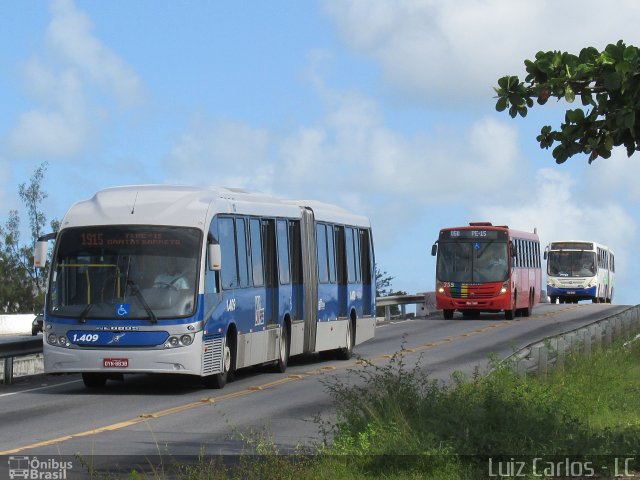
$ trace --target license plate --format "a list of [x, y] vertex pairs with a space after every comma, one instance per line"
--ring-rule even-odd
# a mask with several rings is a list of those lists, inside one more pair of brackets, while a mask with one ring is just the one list
[[103, 361], [103, 367], [106, 368], [128, 368], [128, 359], [126, 358], [104, 358]]
[[467, 300], [466, 305], [478, 305], [478, 302], [476, 301], [468, 301]]
[[567, 291], [566, 293], [569, 295], [575, 295], [576, 292], [574, 291]]

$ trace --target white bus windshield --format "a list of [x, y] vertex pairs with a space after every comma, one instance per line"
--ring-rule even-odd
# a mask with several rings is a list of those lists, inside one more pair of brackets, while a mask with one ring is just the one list
[[596, 275], [596, 256], [595, 252], [589, 251], [549, 251], [547, 263], [548, 269], [548, 275], [562, 277], [591, 277]]
[[503, 241], [490, 241], [479, 241], [439, 242], [436, 275], [439, 281], [467, 283], [498, 282], [505, 281], [508, 277], [508, 266], [507, 243]]
[[199, 230], [192, 228], [145, 226], [101, 226], [93, 227], [72, 228], [62, 231], [57, 243], [56, 255], [53, 261], [51, 283], [49, 291], [49, 309], [54, 315], [76, 317], [83, 322], [86, 316], [92, 318], [127, 319], [149, 318], [153, 320], [193, 315], [196, 301], [198, 267], [202, 234]]

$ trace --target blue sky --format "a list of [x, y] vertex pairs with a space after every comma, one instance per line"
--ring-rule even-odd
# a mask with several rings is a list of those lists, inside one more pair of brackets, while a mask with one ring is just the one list
[[560, 239], [589, 239], [610, 245], [617, 252], [617, 303], [637, 304], [639, 259], [637, 254], [640, 190], [640, 156], [628, 158], [622, 150], [589, 166], [586, 158], [576, 156], [560, 167], [534, 140], [543, 124], [558, 126], [568, 105], [551, 103], [516, 120], [494, 111], [493, 87], [504, 74], [524, 74], [523, 61], [542, 49], [577, 52], [586, 45], [600, 49], [619, 40], [640, 47], [640, 3], [612, 0], [602, 15], [602, 3], [590, 0], [554, 2], [550, 0], [335, 0], [171, 1], [23, 0], [0, 3], [0, 149], [0, 220], [3, 224], [10, 209], [21, 209], [17, 189], [44, 160], [50, 163], [43, 186], [49, 196], [44, 207], [48, 218], [61, 218], [72, 202], [92, 196], [96, 190], [113, 185], [152, 183], [235, 186], [292, 198], [307, 198], [336, 203], [372, 218], [378, 267], [394, 277], [393, 287], [412, 293], [434, 290], [434, 262], [429, 252], [440, 228], [486, 220], [530, 231], [536, 227], [543, 243]]

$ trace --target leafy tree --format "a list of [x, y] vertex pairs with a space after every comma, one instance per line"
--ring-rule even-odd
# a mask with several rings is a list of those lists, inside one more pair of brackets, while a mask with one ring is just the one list
[[390, 276], [386, 271], [381, 271], [376, 264], [375, 267], [376, 289], [376, 297], [388, 296], [392, 294], [391, 283], [394, 277]]
[[547, 149], [557, 143], [552, 152], [557, 163], [563, 163], [571, 156], [582, 153], [588, 155], [589, 164], [599, 157], [610, 158], [613, 147], [624, 145], [629, 157], [640, 148], [640, 48], [625, 45], [621, 39], [615, 44], [610, 44], [601, 52], [592, 47], [582, 49], [578, 55], [558, 51], [538, 52], [533, 60], [525, 60], [527, 75], [523, 83], [517, 76], [504, 76], [498, 80], [496, 111], [507, 111], [513, 119], [518, 115], [525, 117], [535, 101], [542, 106], [552, 97], [572, 103], [579, 98], [583, 108], [566, 110], [564, 122], [557, 131], [545, 125], [537, 139], [541, 148]]
[[[376, 297], [390, 296], [395, 295], [406, 295], [407, 293], [403, 291], [394, 291], [391, 287], [391, 283], [394, 278], [385, 271], [381, 271], [376, 264], [375, 268], [376, 284]], [[400, 312], [400, 306], [394, 305], [390, 307], [392, 316]], [[378, 307], [376, 310], [376, 316], [384, 316], [384, 307]]]
[[[23, 313], [29, 311], [35, 312], [41, 310], [44, 305], [45, 282], [47, 277], [48, 269], [36, 269], [33, 265], [33, 251], [38, 237], [42, 235], [42, 230], [46, 222], [46, 217], [42, 210], [42, 204], [48, 195], [42, 190], [42, 182], [49, 163], [44, 162], [35, 170], [28, 183], [19, 184], [18, 193], [20, 198], [26, 208], [29, 219], [30, 235], [30, 242], [26, 244], [22, 243], [21, 238], [20, 218], [17, 210], [11, 210], [4, 227], [0, 227], [0, 272], [4, 281], [0, 287], [0, 310], [6, 313]], [[59, 222], [55, 220], [50, 223], [55, 232]]]

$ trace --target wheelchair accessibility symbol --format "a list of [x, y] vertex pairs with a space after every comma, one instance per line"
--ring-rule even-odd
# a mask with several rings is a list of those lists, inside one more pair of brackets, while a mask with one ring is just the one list
[[130, 309], [130, 305], [128, 304], [119, 304], [118, 303], [116, 312], [117, 316], [122, 317], [130, 316], [129, 315]]

